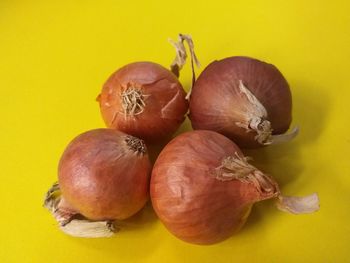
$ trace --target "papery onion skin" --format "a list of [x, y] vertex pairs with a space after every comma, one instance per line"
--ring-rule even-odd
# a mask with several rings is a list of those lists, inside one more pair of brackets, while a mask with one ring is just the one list
[[[73, 209], [87, 218], [91, 220], [105, 220], [124, 219], [129, 217], [141, 209], [145, 204], [149, 197], [149, 181], [151, 166], [145, 147], [142, 141], [119, 131], [111, 129], [95, 129], [82, 134], [75, 138], [66, 148], [60, 160], [59, 164], [58, 173], [59, 183], [64, 201]], [[134, 140], [132, 146], [129, 140]]]
[[256, 133], [253, 131], [248, 132], [244, 128], [237, 126], [236, 122], [242, 121], [242, 115], [245, 113], [244, 102], [239, 98], [244, 95], [239, 91], [239, 81], [241, 81], [260, 102], [265, 108], [268, 114], [267, 119], [271, 124], [272, 134], [282, 134], [286, 132], [291, 124], [292, 116], [292, 99], [290, 89], [286, 80], [281, 73], [275, 66], [253, 58], [236, 56], [215, 61], [208, 65], [198, 78], [192, 90], [190, 101], [190, 117], [193, 129], [203, 129], [216, 131], [234, 140], [240, 147], [249, 148], [254, 148], [264, 146], [255, 140]]
[[175, 138], [163, 149], [154, 166], [152, 173], [150, 190], [152, 203], [156, 213], [169, 231], [183, 241], [198, 244], [212, 244], [225, 240], [242, 227], [248, 217], [252, 204], [258, 201], [274, 197], [276, 192], [269, 194], [262, 193], [250, 182], [237, 180], [221, 181], [215, 178], [212, 173], [214, 169], [220, 166], [223, 159], [227, 157], [237, 155], [244, 157], [239, 148], [230, 140], [221, 134], [211, 131], [202, 131], [198, 130], [184, 133]]
[[[166, 138], [176, 131], [183, 121], [188, 110], [188, 102], [185, 98], [186, 94], [182, 86], [176, 76], [167, 69], [158, 64], [151, 62], [136, 62], [127, 65], [121, 68], [111, 75], [104, 85], [101, 93], [98, 98], [100, 105], [101, 113], [107, 127], [114, 128], [142, 139], [153, 142], [161, 138]], [[123, 109], [123, 99], [121, 95], [127, 88], [131, 89], [134, 88], [142, 93], [142, 98], [144, 106], [140, 100], [138, 105], [133, 111], [131, 106], [131, 109], [125, 110], [125, 103]]]

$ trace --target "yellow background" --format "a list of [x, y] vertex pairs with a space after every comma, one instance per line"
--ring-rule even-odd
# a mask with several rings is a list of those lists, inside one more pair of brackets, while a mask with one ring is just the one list
[[[1, 170], [0, 193], [1, 203], [0, 262], [7, 262], [252, 262], [350, 262], [350, 164], [349, 159], [350, 135], [349, 97], [350, 93], [350, 4], [346, 1], [335, 0], [331, 1], [250, 1], [168, 1], [20, 1], [0, 0], [0, 136], [1, 140], [0, 155]], [[255, 206], [246, 226], [239, 234], [220, 244], [204, 247], [187, 244], [174, 238], [157, 219], [149, 206], [128, 223], [132, 226], [110, 239], [80, 239], [67, 236], [59, 231], [52, 217], [42, 206], [43, 194], [56, 178], [57, 162], [66, 144], [76, 135], [89, 129], [103, 126], [95, 98], [107, 77], [120, 66], [133, 61], [150, 60], [168, 67], [174, 56], [174, 50], [167, 41], [168, 37], [175, 38], [179, 32], [192, 34], [203, 69], [212, 60], [234, 55], [247, 55], [271, 62], [279, 68], [290, 83], [294, 101], [294, 124], [300, 124], [301, 132], [296, 141], [247, 153], [255, 158], [254, 165], [275, 176], [285, 194], [302, 195], [318, 191], [321, 202], [321, 211], [311, 215], [295, 216], [279, 212], [270, 200]], [[180, 79], [187, 90], [190, 84], [190, 68], [186, 66]], [[182, 130], [190, 128], [187, 120]]]

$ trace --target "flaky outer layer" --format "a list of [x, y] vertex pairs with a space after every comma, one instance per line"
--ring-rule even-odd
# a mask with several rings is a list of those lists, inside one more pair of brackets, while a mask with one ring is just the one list
[[97, 129], [89, 131], [78, 136], [67, 146], [59, 162], [58, 175], [60, 188], [64, 199], [81, 214], [87, 218], [93, 220], [105, 220], [124, 219], [129, 217], [134, 214], [142, 208], [148, 199], [149, 194], [148, 189], [151, 166], [146, 152], [138, 152], [127, 144], [130, 137], [122, 132], [111, 129]]
[[291, 114], [292, 108], [292, 104], [291, 93], [287, 81], [275, 66], [258, 60], [247, 57], [230, 57], [225, 59], [212, 62], [201, 74], [198, 78], [192, 90], [190, 101], [190, 118], [194, 129], [200, 129], [213, 130], [225, 135], [233, 140], [240, 146], [249, 148], [262, 146], [254, 138], [257, 134], [253, 131], [248, 132], [242, 127], [249, 118], [246, 113], [250, 111], [246, 95], [242, 93], [239, 87], [241, 81], [246, 88], [252, 93], [265, 108], [267, 113], [267, 120], [271, 122], [272, 134], [281, 134], [286, 132], [290, 125], [292, 118]]
[[262, 195], [254, 184], [248, 181], [233, 180], [223, 181], [215, 178], [215, 169], [221, 165], [223, 160], [228, 156], [243, 156], [238, 147], [231, 141], [222, 135], [215, 132], [198, 130], [181, 134], [170, 142], [163, 150], [155, 163], [152, 173], [150, 190], [152, 203], [157, 214], [169, 231], [182, 240], [197, 244], [211, 244], [219, 242], [229, 237], [245, 223], [253, 203], [271, 197]]
[[[157, 140], [161, 137], [166, 137], [172, 134], [180, 125], [184, 121], [186, 112], [188, 111], [188, 103], [185, 98], [186, 94], [182, 86], [174, 74], [160, 65], [150, 62], [136, 62], [125, 66], [113, 73], [104, 85], [101, 93], [98, 98], [100, 105], [101, 113], [107, 127], [114, 128], [148, 141], [152, 141]], [[141, 91], [145, 103], [142, 113], [135, 115], [129, 114], [125, 114], [122, 103], [121, 94], [126, 88], [134, 88]]]

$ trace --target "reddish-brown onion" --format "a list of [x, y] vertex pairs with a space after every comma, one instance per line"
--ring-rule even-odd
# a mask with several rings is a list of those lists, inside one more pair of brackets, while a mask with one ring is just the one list
[[65, 150], [59, 162], [58, 177], [62, 195], [74, 208], [87, 218], [95, 220], [118, 219], [124, 219], [129, 217], [134, 214], [142, 208], [148, 199], [148, 189], [149, 177], [151, 166], [146, 151], [146, 147], [141, 140], [116, 130], [108, 129], [95, 129], [82, 134], [74, 139]]
[[288, 83], [279, 70], [273, 65], [248, 57], [231, 57], [221, 60], [212, 62], [200, 75], [194, 85], [190, 99], [190, 117], [193, 129], [200, 129], [216, 131], [232, 139], [241, 147], [253, 148], [290, 139], [296, 135], [297, 129], [291, 134], [283, 135], [288, 129], [291, 123], [292, 99]]
[[[215, 132], [198, 130], [185, 133], [175, 138], [163, 149], [156, 162], [152, 172], [150, 192], [153, 206], [158, 216], [172, 234], [185, 241], [198, 244], [210, 244], [219, 242], [229, 237], [244, 224], [249, 214], [252, 204], [259, 201], [277, 196], [278, 192], [277, 184], [269, 177], [262, 175], [261, 180], [265, 185], [257, 184], [258, 180], [247, 179], [243, 181], [230, 179], [230, 171], [225, 168], [220, 169], [226, 157], [235, 156], [242, 159], [245, 164], [245, 159], [239, 148], [230, 140], [222, 135]], [[222, 171], [227, 172], [227, 179]]]
[[[149, 198], [149, 183], [151, 167], [144, 142], [137, 138], [113, 129], [95, 129], [84, 133], [76, 137], [66, 148], [59, 162], [58, 175], [59, 182], [49, 191], [45, 201], [45, 206], [51, 210], [63, 231], [71, 235], [85, 237], [110, 236], [114, 230], [109, 221], [125, 219], [133, 215], [143, 207]], [[86, 218], [80, 222], [76, 220], [74, 224], [68, 225], [78, 214]], [[58, 198], [52, 194], [59, 190], [61, 194]]]
[[113, 73], [104, 85], [101, 93], [98, 97], [101, 113], [107, 127], [114, 128], [148, 141], [153, 141], [170, 136], [180, 125], [184, 121], [186, 113], [188, 109], [188, 103], [185, 98], [186, 94], [182, 86], [175, 75], [172, 72], [158, 64], [150, 62], [136, 62], [125, 66]]
[[181, 134], [170, 142], [163, 150], [155, 163], [152, 173], [150, 191], [153, 206], [157, 214], [168, 230], [181, 240], [197, 244], [211, 244], [219, 242], [229, 237], [243, 226], [249, 214], [253, 204], [262, 200], [277, 197], [278, 209], [296, 214], [313, 212], [318, 210], [318, 198], [316, 194], [304, 197], [287, 197], [281, 195], [277, 184], [273, 178], [263, 173], [253, 166], [249, 164], [238, 147], [230, 140], [221, 134], [211, 131], [204, 131], [198, 130]]

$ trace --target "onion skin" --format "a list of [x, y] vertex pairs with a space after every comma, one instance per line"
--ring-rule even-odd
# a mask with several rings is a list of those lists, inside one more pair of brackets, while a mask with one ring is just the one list
[[59, 182], [63, 198], [62, 204], [72, 210], [74, 210], [91, 220], [105, 220], [124, 219], [130, 217], [142, 208], [149, 198], [149, 177], [151, 169], [151, 165], [146, 152], [146, 148], [140, 148], [130, 147], [130, 138], [140, 143], [138, 146], [144, 146], [142, 141], [116, 130], [110, 129], [95, 129], [82, 134], [75, 138], [66, 148], [59, 162], [58, 174]]
[[267, 119], [271, 124], [272, 134], [282, 134], [286, 132], [291, 124], [292, 116], [292, 98], [288, 83], [279, 70], [273, 65], [248, 57], [230, 57], [219, 61], [215, 61], [208, 65], [198, 78], [192, 90], [190, 101], [190, 117], [193, 129], [200, 129], [217, 131], [235, 141], [240, 147], [249, 148], [255, 148], [264, 146], [255, 140], [256, 133], [253, 131], [248, 132], [243, 128], [236, 125], [236, 122], [241, 122], [245, 113], [246, 102], [240, 98], [243, 96], [239, 89], [239, 81], [241, 81], [260, 102], [265, 108], [267, 112]]
[[[168, 137], [175, 132], [184, 120], [188, 109], [188, 104], [185, 91], [175, 75], [167, 69], [158, 64], [150, 62], [135, 62], [127, 65], [121, 68], [111, 75], [104, 85], [101, 93], [98, 98], [100, 105], [101, 113], [107, 127], [117, 129], [126, 133], [151, 142], [159, 139]], [[128, 88], [137, 89], [142, 93], [144, 104], [143, 109], [136, 110], [135, 114], [125, 111], [121, 94]]]
[[163, 150], [155, 163], [152, 173], [150, 191], [152, 203], [156, 213], [169, 231], [183, 241], [196, 244], [213, 244], [225, 240], [242, 227], [248, 216], [253, 203], [276, 196], [277, 187], [273, 193], [263, 193], [250, 181], [233, 180], [221, 181], [213, 176], [212, 171], [221, 165], [223, 159], [236, 154], [243, 157], [242, 152], [233, 142], [224, 136], [215, 132], [198, 130], [181, 134], [170, 142]]

